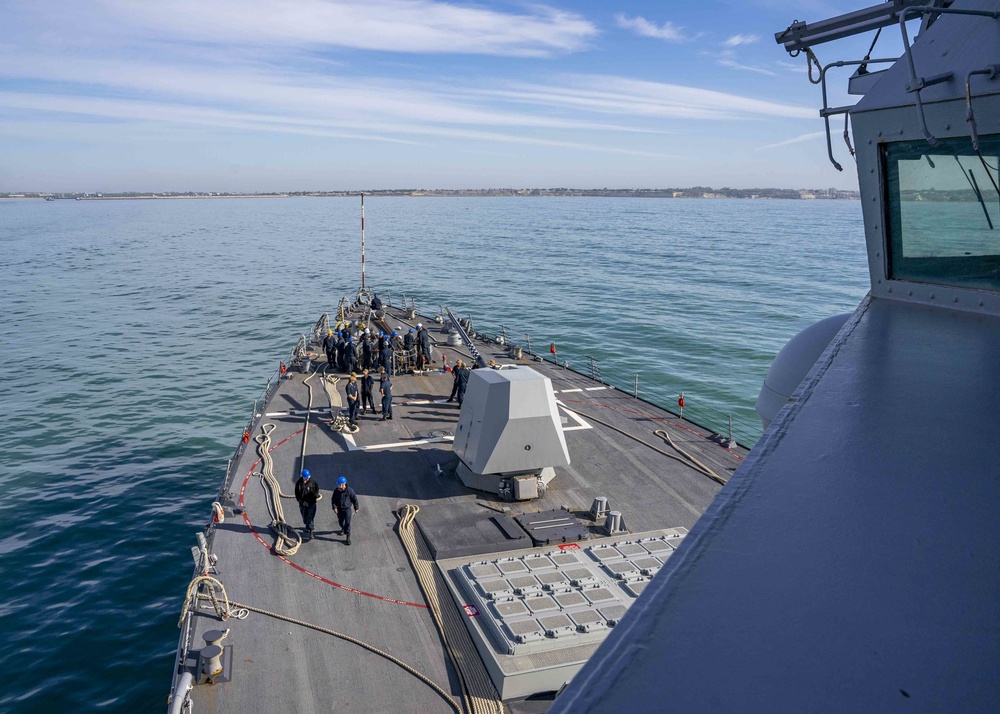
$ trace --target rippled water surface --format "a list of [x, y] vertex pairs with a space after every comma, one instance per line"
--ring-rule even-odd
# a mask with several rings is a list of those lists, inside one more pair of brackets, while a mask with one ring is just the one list
[[[177, 636], [176, 621], [192, 566], [188, 550], [203, 522], [256, 394], [299, 334], [360, 282], [358, 199], [292, 199], [0, 202], [0, 299], [2, 323], [0, 390], [6, 433], [0, 459], [4, 528], [0, 536], [0, 669], [6, 673], [0, 692], [0, 712], [158, 711], [165, 706]], [[441, 303], [472, 317], [478, 330], [507, 332], [545, 353], [551, 341], [571, 367], [588, 370], [594, 356], [606, 381], [631, 389], [637, 373], [640, 396], [668, 404], [683, 390], [689, 415], [716, 428], [733, 413], [738, 438], [749, 444], [760, 432], [752, 405], [774, 353], [798, 330], [825, 316], [852, 310], [866, 292], [868, 280], [858, 202], [565, 198], [370, 198], [366, 200], [369, 281], [397, 302], [403, 292], [416, 297], [418, 312], [435, 315]]]

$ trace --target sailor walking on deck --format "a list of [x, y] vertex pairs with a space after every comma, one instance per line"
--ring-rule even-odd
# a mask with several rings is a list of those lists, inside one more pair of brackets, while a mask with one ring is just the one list
[[301, 475], [295, 485], [295, 497], [298, 502], [305, 529], [305, 534], [311, 539], [314, 531], [314, 521], [317, 508], [316, 504], [320, 497], [318, 484], [312, 479], [309, 470], [302, 470]]
[[341, 529], [340, 533], [346, 536], [346, 545], [351, 545], [351, 522], [353, 514], [358, 512], [359, 508], [358, 499], [355, 490], [348, 486], [346, 477], [342, 476], [338, 478], [336, 487], [333, 492], [333, 509], [337, 515], [339, 525]]
[[392, 420], [392, 386], [388, 375], [384, 370], [380, 370], [380, 389], [382, 409], [382, 422], [387, 419]]

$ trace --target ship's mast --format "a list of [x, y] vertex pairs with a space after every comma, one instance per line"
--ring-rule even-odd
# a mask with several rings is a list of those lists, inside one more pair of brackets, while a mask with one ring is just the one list
[[365, 294], [365, 244], [364, 221], [364, 195], [362, 192], [361, 197], [361, 293]]

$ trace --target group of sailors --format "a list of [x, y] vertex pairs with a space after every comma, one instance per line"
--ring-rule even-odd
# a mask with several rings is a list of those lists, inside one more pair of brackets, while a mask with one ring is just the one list
[[[372, 414], [376, 413], [374, 398], [375, 381], [368, 369], [364, 369], [360, 377], [355, 373], [351, 372], [345, 391], [347, 397], [348, 417], [348, 423], [356, 428], [359, 414], [365, 414], [370, 407]], [[382, 421], [392, 420], [392, 385], [388, 373], [381, 367], [378, 374], [379, 380], [378, 388], [381, 400]]]
[[[420, 371], [433, 361], [429, 331], [420, 323], [404, 332], [402, 326], [393, 331], [375, 330], [360, 323], [342, 321], [336, 325], [337, 330], [329, 329], [322, 344], [330, 368], [350, 375], [346, 390], [348, 405], [348, 422], [355, 427], [358, 416], [369, 411], [376, 413], [374, 397], [376, 374], [379, 380], [378, 388], [381, 399], [382, 420], [392, 419], [392, 394], [390, 377], [412, 370]], [[447, 401], [462, 405], [470, 374], [470, 365], [459, 360], [452, 369], [454, 381], [452, 392]], [[381, 303], [376, 294], [369, 305], [376, 314], [381, 308]], [[490, 360], [489, 368], [500, 369], [494, 360]]]
[[433, 361], [429, 331], [420, 324], [399, 336], [402, 327], [390, 333], [379, 330], [377, 334], [369, 329], [358, 330], [348, 322], [339, 324], [336, 331], [330, 329], [323, 341], [323, 347], [330, 367], [344, 373], [359, 372], [365, 369], [374, 370], [383, 368], [390, 376], [410, 370], [422, 370]]

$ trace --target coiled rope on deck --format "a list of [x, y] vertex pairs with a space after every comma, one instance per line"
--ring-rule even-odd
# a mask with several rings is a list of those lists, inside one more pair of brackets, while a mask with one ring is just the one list
[[[238, 605], [234, 610], [234, 604], [229, 601], [224, 585], [217, 579], [207, 575], [200, 575], [191, 580], [187, 589], [178, 624], [179, 628], [183, 626], [184, 621], [196, 598], [210, 600], [219, 619], [224, 621], [232, 617], [239, 619], [245, 619], [248, 614], [248, 609]], [[207, 594], [196, 593], [202, 584], [209, 586]]]
[[399, 511], [398, 533], [429, 605], [433, 619], [462, 685], [465, 710], [470, 714], [503, 714], [504, 708], [502, 702], [466, 628], [463, 617], [455, 607], [441, 608], [439, 593], [448, 591], [443, 576], [430, 557], [422, 538], [415, 532], [414, 521], [420, 507], [405, 504]]
[[[328, 634], [361, 647], [393, 663], [414, 676], [426, 684], [442, 698], [457, 714], [461, 714], [461, 708], [451, 695], [431, 679], [403, 661], [384, 651], [366, 642], [342, 633], [317, 625], [285, 615], [237, 602], [231, 602], [227, 601], [227, 605], [245, 612], [253, 612]], [[198, 595], [202, 599], [209, 599], [208, 595]], [[221, 588], [221, 583], [215, 581]]]
[[301, 545], [302, 541], [301, 535], [285, 521], [280, 498], [294, 498], [294, 494], [286, 494], [282, 492], [279, 484], [273, 474], [273, 463], [270, 453], [270, 435], [277, 426], [273, 424], [265, 424], [260, 427], [262, 433], [255, 437], [255, 441], [258, 445], [257, 452], [261, 460], [261, 469], [258, 474], [265, 493], [265, 501], [271, 520], [270, 525], [276, 536], [274, 547], [275, 552], [286, 557], [294, 555]]
[[339, 414], [339, 408], [336, 406], [334, 394], [336, 393], [336, 385], [340, 380], [340, 378], [333, 375], [326, 374], [324, 370], [323, 386], [328, 398], [329, 405], [331, 412], [331, 421]]

